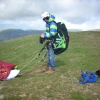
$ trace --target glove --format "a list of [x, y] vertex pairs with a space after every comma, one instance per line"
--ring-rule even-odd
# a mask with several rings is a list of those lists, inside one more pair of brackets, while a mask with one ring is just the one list
[[45, 39], [40, 37], [39, 41], [41, 45], [45, 40]]

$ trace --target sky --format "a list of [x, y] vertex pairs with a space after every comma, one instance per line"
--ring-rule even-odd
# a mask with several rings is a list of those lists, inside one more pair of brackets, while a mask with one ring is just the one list
[[67, 29], [76, 29], [85, 30], [96, 29], [100, 29], [100, 0], [0, 0], [0, 30], [7, 29], [21, 29], [28, 30], [26, 29], [39, 30], [45, 30], [45, 21], [44, 23], [41, 17], [42, 12], [49, 12], [49, 13], [54, 15], [56, 19], [55, 20], [55, 21], [60, 22], [64, 22], [66, 25]]

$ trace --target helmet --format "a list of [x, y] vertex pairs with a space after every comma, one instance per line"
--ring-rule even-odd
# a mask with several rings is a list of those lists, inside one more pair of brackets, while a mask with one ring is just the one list
[[42, 19], [45, 18], [50, 17], [50, 14], [47, 12], [43, 12], [41, 15]]

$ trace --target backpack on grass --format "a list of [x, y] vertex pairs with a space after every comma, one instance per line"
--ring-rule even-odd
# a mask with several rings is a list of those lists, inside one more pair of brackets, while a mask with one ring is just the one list
[[100, 70], [98, 70], [94, 73], [99, 77], [100, 77]]
[[[67, 29], [64, 23], [60, 22], [58, 22], [57, 25], [57, 33], [54, 37], [53, 49], [55, 54], [57, 55], [60, 54], [65, 51], [68, 47], [69, 41], [69, 37]], [[55, 23], [56, 23], [56, 22], [55, 21]]]
[[91, 72], [89, 71], [85, 72], [81, 71], [81, 76], [79, 80], [79, 83], [82, 84], [88, 83], [95, 82], [99, 79], [98, 78], [95, 73], [96, 72]]

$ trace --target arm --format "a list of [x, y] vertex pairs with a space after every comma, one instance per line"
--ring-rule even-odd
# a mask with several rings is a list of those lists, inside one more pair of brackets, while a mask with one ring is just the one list
[[[54, 37], [57, 32], [57, 24], [55, 22], [51, 22], [49, 27], [47, 24], [46, 27], [46, 32], [44, 34], [44, 38], [50, 38]], [[42, 36], [43, 36], [43, 35], [42, 34]]]

